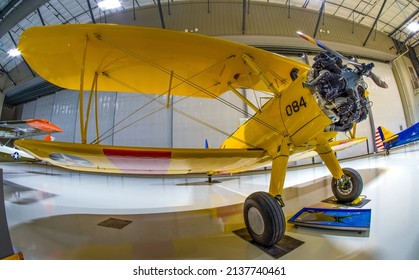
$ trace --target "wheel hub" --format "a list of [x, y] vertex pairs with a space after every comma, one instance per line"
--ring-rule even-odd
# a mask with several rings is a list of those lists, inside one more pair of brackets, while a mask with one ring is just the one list
[[351, 193], [353, 188], [352, 182], [350, 177], [344, 175], [341, 179], [337, 180], [337, 189], [339, 193], [343, 195], [347, 195]]
[[252, 231], [257, 235], [262, 235], [264, 231], [265, 225], [262, 216], [260, 212], [257, 208], [253, 207], [251, 207], [248, 211], [248, 219], [249, 225]]

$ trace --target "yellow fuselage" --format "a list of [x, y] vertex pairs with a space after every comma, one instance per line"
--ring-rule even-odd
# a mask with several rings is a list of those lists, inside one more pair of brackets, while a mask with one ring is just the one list
[[221, 146], [223, 148], [247, 148], [254, 147], [261, 148], [267, 151], [272, 155], [276, 153], [278, 148], [284, 137], [288, 137], [291, 144], [291, 153], [300, 147], [304, 147], [305, 151], [309, 147], [314, 147], [318, 144], [322, 144], [326, 143], [336, 135], [336, 132], [324, 132], [324, 128], [333, 123], [323, 112], [317, 103], [313, 95], [309, 89], [303, 87], [303, 83], [306, 79], [307, 73], [303, 73], [291, 84], [277, 96], [275, 96], [263, 106], [263, 108], [244, 124], [237, 129]]

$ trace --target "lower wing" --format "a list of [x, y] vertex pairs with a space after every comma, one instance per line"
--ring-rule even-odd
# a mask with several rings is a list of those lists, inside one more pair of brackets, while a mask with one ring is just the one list
[[15, 145], [38, 159], [64, 168], [81, 171], [127, 174], [178, 174], [201, 173], [219, 174], [220, 173], [234, 173], [254, 169], [269, 164], [271, 157], [267, 155], [264, 150], [252, 149], [195, 149], [173, 148], [153, 148], [118, 146], [80, 144], [78, 143], [53, 142], [38, 140], [27, 140], [16, 140]]
[[[15, 140], [16, 146], [32, 155], [36, 158], [57, 166], [73, 170], [82, 171], [125, 174], [180, 174], [201, 173], [216, 174], [241, 172], [270, 166], [272, 158], [264, 150], [258, 149], [213, 149], [183, 148], [154, 148], [83, 144], [62, 142], [54, 142], [38, 140], [26, 140]], [[301, 149], [297, 149], [290, 155], [290, 162], [318, 155], [313, 148], [302, 147]], [[345, 149], [362, 142], [368, 138], [358, 138], [354, 139], [334, 141], [330, 145], [334, 151]]]

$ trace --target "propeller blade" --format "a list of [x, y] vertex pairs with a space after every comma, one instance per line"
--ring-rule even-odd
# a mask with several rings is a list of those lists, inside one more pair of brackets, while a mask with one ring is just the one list
[[316, 45], [322, 49], [327, 51], [344, 60], [355, 66], [359, 67], [362, 69], [363, 69], [363, 65], [344, 56], [338, 52], [331, 49], [319, 41], [312, 37], [301, 32], [297, 32], [298, 35], [302, 38], [306, 40], [315, 45]]
[[[297, 32], [297, 33], [300, 37], [321, 48], [322, 49], [327, 51], [344, 60], [358, 68], [361, 72], [365, 70], [365, 64], [362, 64], [356, 61], [352, 60], [333, 50], [314, 38], [301, 32]], [[388, 86], [385, 81], [371, 71], [367, 71], [369, 72], [366, 76], [370, 77], [375, 83], [378, 86], [384, 88], [388, 88]]]
[[388, 87], [387, 83], [378, 76], [372, 72], [369, 73], [371, 74], [367, 77], [369, 77], [374, 81], [376, 85], [382, 88], [388, 88]]

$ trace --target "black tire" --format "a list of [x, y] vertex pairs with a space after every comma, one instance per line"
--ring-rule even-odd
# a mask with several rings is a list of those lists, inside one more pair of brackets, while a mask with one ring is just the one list
[[332, 191], [338, 201], [344, 203], [351, 202], [358, 198], [362, 192], [363, 188], [363, 182], [362, 178], [359, 173], [355, 170], [350, 168], [343, 168], [342, 170], [344, 174], [343, 178], [339, 180], [333, 178], [331, 183]]
[[265, 247], [269, 247], [281, 240], [285, 232], [286, 225], [285, 218], [282, 208], [278, 200], [268, 193], [264, 192], [255, 192], [248, 196], [244, 203], [244, 220], [248, 232], [255, 242]]

